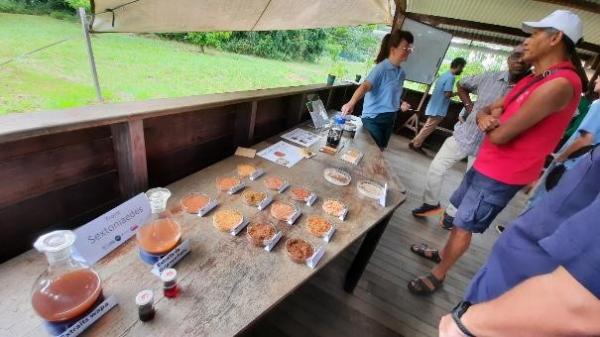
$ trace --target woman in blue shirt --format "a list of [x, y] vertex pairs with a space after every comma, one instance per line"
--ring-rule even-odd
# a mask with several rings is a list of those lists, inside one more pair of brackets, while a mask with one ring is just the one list
[[400, 102], [406, 75], [404, 71], [400, 66], [408, 57], [413, 50], [412, 44], [414, 40], [413, 36], [410, 32], [398, 30], [386, 35], [383, 39], [379, 53], [375, 60], [377, 64], [369, 74], [364, 82], [357, 88], [352, 97], [341, 109], [343, 114], [351, 114], [358, 101], [364, 97], [362, 116], [363, 125], [369, 132], [378, 146], [383, 151], [387, 146], [393, 130], [397, 110], [407, 111], [411, 107], [407, 102]]

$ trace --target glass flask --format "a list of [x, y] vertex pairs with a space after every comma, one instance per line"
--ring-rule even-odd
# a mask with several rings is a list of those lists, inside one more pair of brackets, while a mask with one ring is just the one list
[[179, 244], [181, 239], [181, 227], [172, 217], [170, 212], [166, 210], [167, 202], [172, 193], [167, 188], [152, 188], [145, 193], [150, 201], [151, 211], [151, 215], [147, 222], [141, 226], [136, 234], [136, 238], [140, 249], [140, 256], [147, 264], [154, 264], [162, 257], [167, 254]]
[[32, 305], [36, 313], [47, 322], [46, 326], [50, 333], [57, 335], [61, 333], [91, 310], [102, 298], [101, 279], [95, 271], [82, 262], [72, 257], [72, 249], [76, 236], [71, 230], [57, 230], [39, 237], [34, 244], [35, 249], [45, 254], [48, 262], [47, 270], [36, 280], [32, 290]]

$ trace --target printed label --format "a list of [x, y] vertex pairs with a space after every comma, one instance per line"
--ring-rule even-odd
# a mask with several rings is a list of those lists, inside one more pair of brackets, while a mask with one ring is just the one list
[[328, 243], [329, 242], [330, 242], [332, 238], [336, 231], [336, 227], [334, 226], [332, 226], [328, 232], [324, 235], [323, 240]]
[[181, 244], [176, 247], [170, 252], [153, 265], [152, 272], [154, 275], [159, 276], [162, 271], [175, 265], [184, 257], [190, 252], [189, 244], [189, 240], [184, 240]]
[[384, 185], [383, 193], [382, 194], [379, 200], [379, 204], [383, 207], [386, 207], [386, 203], [388, 187], [387, 181]]
[[293, 225], [299, 217], [300, 217], [302, 213], [299, 211], [298, 211], [294, 213], [291, 218], [287, 220], [287, 222], [289, 225]]
[[275, 234], [275, 235], [268, 243], [264, 248], [265, 251], [270, 252], [271, 252], [274, 247], [275, 247], [282, 237], [282, 232], [280, 231]]
[[306, 263], [308, 267], [312, 268], [313, 269], [315, 268], [320, 260], [323, 256], [325, 252], [324, 247], [320, 246], [317, 250], [313, 255], [313, 256], [308, 259]]
[[118, 304], [117, 300], [115, 296], [110, 296], [101, 303], [92, 311], [87, 315], [75, 323], [65, 331], [58, 337], [74, 337], [78, 336], [83, 332], [90, 326]]
[[243, 182], [241, 182], [241, 183], [231, 188], [227, 193], [231, 195], [234, 194], [241, 190], [245, 187], [245, 183]]
[[265, 171], [263, 169], [259, 168], [258, 168], [250, 175], [249, 179], [252, 181], [254, 181], [263, 175], [264, 175]]
[[207, 214], [218, 205], [218, 202], [216, 200], [212, 199], [211, 199], [208, 204], [201, 208], [198, 213], [198, 216], [201, 217], [205, 216]]
[[249, 221], [245, 218], [244, 218], [241, 224], [232, 229], [230, 233], [232, 236], [236, 236], [237, 235], [248, 225]]
[[317, 199], [317, 197], [315, 193], [311, 193], [307, 199], [306, 202], [307, 206], [312, 206], [315, 202]]
[[259, 209], [257, 210], [263, 210], [267, 208], [269, 204], [273, 201], [273, 199], [271, 195], [267, 195], [267, 196], [264, 200], [260, 202], [257, 208]]

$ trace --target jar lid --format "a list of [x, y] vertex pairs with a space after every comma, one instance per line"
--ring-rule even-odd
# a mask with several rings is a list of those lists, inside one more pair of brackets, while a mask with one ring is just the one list
[[38, 251], [45, 253], [55, 253], [70, 248], [74, 244], [76, 237], [73, 231], [69, 230], [58, 230], [42, 235], [35, 241], [34, 246]]
[[168, 268], [162, 271], [160, 276], [162, 282], [171, 282], [175, 280], [177, 276], [177, 273], [175, 269], [171, 268]]
[[136, 305], [140, 306], [144, 306], [148, 304], [153, 303], [154, 298], [154, 294], [152, 290], [146, 289], [147, 290], [143, 290], [138, 293], [135, 299]]
[[338, 124], [344, 124], [346, 120], [345, 119], [343, 116], [336, 116], [335, 119], [335, 123]]

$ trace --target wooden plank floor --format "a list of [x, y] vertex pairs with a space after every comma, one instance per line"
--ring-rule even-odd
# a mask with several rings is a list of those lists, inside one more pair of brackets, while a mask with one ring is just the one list
[[[410, 214], [411, 210], [420, 205], [426, 172], [431, 159], [417, 154], [407, 149], [408, 139], [393, 135], [388, 151], [388, 158], [396, 168], [408, 191], [407, 201], [396, 211], [353, 295], [345, 293], [342, 288], [345, 273], [358, 247], [354, 245], [250, 328], [243, 336], [345, 336], [403, 336], [408, 337], [437, 336], [437, 325], [441, 316], [448, 312], [460, 299], [470, 279], [483, 263], [491, 247], [499, 234], [492, 228], [482, 235], [475, 235], [470, 249], [449, 274], [442, 289], [429, 298], [415, 297], [408, 292], [406, 285], [409, 280], [430, 270], [433, 264], [414, 255], [409, 251], [409, 245], [416, 242], [424, 242], [438, 247], [444, 243], [448, 233], [438, 226], [438, 217], [419, 221]], [[459, 184], [465, 169], [465, 163], [460, 163], [449, 173], [442, 191], [442, 200], [446, 200]], [[525, 194], [520, 193], [496, 219], [495, 224], [503, 224], [515, 218], [526, 200]]]

